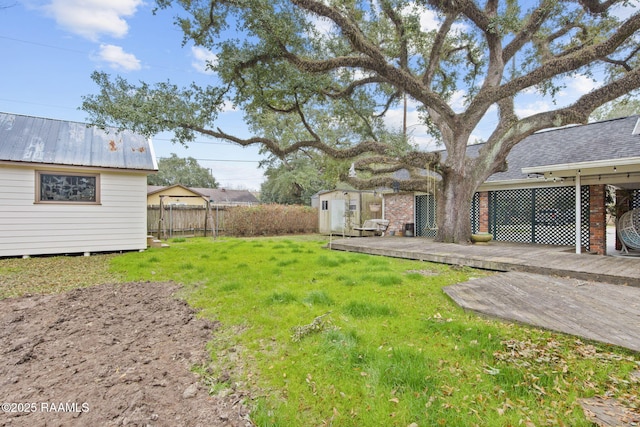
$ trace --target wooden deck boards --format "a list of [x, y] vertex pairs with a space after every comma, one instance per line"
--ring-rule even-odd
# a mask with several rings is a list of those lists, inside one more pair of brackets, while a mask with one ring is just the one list
[[540, 245], [517, 244], [498, 242], [493, 242], [488, 245], [461, 245], [436, 243], [429, 239], [419, 238], [370, 237], [362, 238], [339, 239], [331, 242], [331, 249], [357, 252], [467, 266], [498, 271], [519, 271], [537, 274], [550, 275], [634, 286], [640, 286], [640, 257], [614, 257], [572, 253], [571, 248]]
[[471, 310], [490, 316], [532, 325], [627, 348], [640, 352], [640, 288], [583, 281], [517, 272], [508, 272], [446, 287], [444, 291], [458, 304], [465, 309]]
[[342, 239], [330, 242], [331, 249], [452, 264], [505, 272], [445, 288], [445, 292], [462, 307], [486, 315], [523, 323], [624, 347], [640, 352], [640, 257], [613, 257], [574, 253], [568, 248], [495, 242], [485, 246], [475, 245], [468, 246], [436, 243], [429, 239], [380, 237]]

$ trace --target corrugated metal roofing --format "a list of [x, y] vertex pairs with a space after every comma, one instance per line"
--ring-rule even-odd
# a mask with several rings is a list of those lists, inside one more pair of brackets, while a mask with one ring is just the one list
[[5, 113], [0, 113], [0, 161], [5, 161], [44, 164], [156, 171], [157, 167], [155, 161], [152, 143], [146, 137], [127, 131], [119, 132], [115, 129], [104, 130], [82, 123]]

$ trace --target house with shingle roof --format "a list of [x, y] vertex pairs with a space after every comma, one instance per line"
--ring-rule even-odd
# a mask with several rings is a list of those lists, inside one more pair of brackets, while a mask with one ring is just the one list
[[[640, 207], [640, 115], [538, 132], [528, 137], [513, 148], [507, 159], [508, 171], [493, 174], [479, 189], [474, 198], [471, 215], [473, 232], [490, 232], [495, 240], [528, 243], [575, 246], [576, 250], [606, 254], [606, 231], [607, 215], [606, 200], [607, 186], [615, 187], [618, 212]], [[434, 193], [400, 193], [389, 191], [384, 194], [384, 218], [391, 220], [388, 230], [417, 236], [436, 236]], [[470, 157], [479, 152], [482, 144], [468, 146]]]
[[180, 184], [168, 186], [147, 186], [147, 204], [150, 206], [160, 206], [160, 198], [167, 198], [168, 203], [175, 205], [206, 206], [208, 201], [212, 206], [249, 206], [259, 204], [259, 200], [248, 190], [236, 190], [220, 188], [207, 188], [187, 187]]
[[6, 113], [0, 113], [0, 256], [24, 256], [54, 254], [88, 254], [97, 252], [141, 250], [147, 248], [146, 199], [147, 174], [158, 171], [151, 141], [138, 134], [94, 127], [81, 123]]

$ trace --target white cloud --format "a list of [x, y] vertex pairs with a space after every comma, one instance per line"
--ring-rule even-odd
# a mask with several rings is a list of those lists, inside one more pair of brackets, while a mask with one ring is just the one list
[[523, 103], [520, 105], [516, 105], [515, 112], [518, 117], [523, 118], [531, 116], [540, 113], [548, 111], [554, 108], [550, 103], [542, 99], [537, 101], [528, 103]]
[[319, 34], [324, 35], [328, 35], [333, 33], [335, 27], [333, 22], [327, 18], [313, 15], [310, 17], [310, 21], [312, 22], [315, 29]]
[[465, 102], [466, 102], [465, 97], [467, 94], [467, 92], [463, 90], [458, 90], [453, 93], [451, 98], [448, 103], [451, 108], [457, 113], [461, 113], [461, 112], [465, 111], [466, 107]]
[[421, 30], [426, 32], [435, 30], [439, 29], [441, 24], [440, 20], [435, 12], [426, 8], [423, 8], [419, 15], [420, 26]]
[[202, 47], [195, 46], [191, 48], [191, 52], [193, 56], [192, 66], [199, 72], [205, 74], [211, 74], [215, 73], [208, 67], [208, 64], [217, 65], [217, 56], [210, 51]]
[[[403, 15], [413, 14], [417, 15], [419, 19], [421, 31], [426, 32], [435, 31], [441, 28], [442, 20], [435, 11], [434, 11], [412, 2], [403, 8]], [[458, 22], [452, 26], [451, 31], [454, 33], [464, 32], [466, 28], [466, 25]]]
[[96, 59], [108, 63], [111, 68], [126, 71], [132, 71], [139, 70], [141, 67], [140, 61], [132, 54], [124, 52], [123, 47], [107, 44], [101, 44], [99, 53]]
[[141, 0], [52, 0], [50, 4], [43, 7], [45, 11], [55, 19], [58, 25], [73, 33], [80, 35], [92, 41], [97, 41], [100, 35], [104, 34], [115, 37], [123, 37], [127, 34], [129, 27], [124, 18], [134, 15], [137, 8], [144, 2]]
[[580, 96], [590, 92], [594, 89], [600, 86], [600, 83], [595, 82], [592, 78], [582, 75], [577, 75], [569, 78], [565, 80], [566, 86], [566, 90], [562, 91], [560, 95], [567, 96]]

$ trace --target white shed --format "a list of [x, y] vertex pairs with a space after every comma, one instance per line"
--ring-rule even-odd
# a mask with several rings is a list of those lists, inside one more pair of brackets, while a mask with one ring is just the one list
[[147, 175], [158, 170], [151, 141], [140, 135], [113, 129], [104, 130], [79, 123], [4, 113], [0, 113], [0, 256], [23, 256], [53, 254], [67, 254], [137, 250], [147, 248]]
[[382, 219], [382, 194], [374, 191], [339, 190], [331, 190], [318, 193], [319, 205], [319, 233], [329, 235], [362, 236], [368, 233], [355, 229], [362, 225], [368, 219]]

